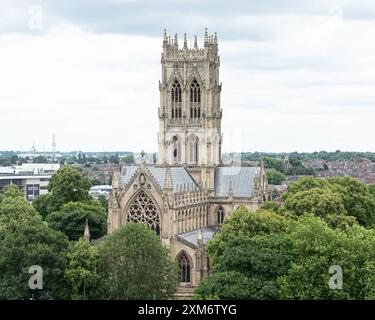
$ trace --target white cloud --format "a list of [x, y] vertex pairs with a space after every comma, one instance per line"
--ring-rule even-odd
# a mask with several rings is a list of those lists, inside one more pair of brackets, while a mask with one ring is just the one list
[[[371, 135], [375, 114], [375, 44], [372, 40], [375, 33], [375, 22], [369, 19], [347, 20], [340, 10], [340, 5], [349, 5], [344, 1], [337, 1], [339, 6], [330, 13], [328, 4], [327, 14], [282, 14], [240, 15], [234, 24], [234, 29], [246, 29], [252, 34], [262, 33], [261, 39], [234, 36], [235, 40], [220, 40], [222, 93], [224, 150], [231, 150], [231, 146], [239, 144], [230, 140], [239, 139], [242, 151], [253, 150], [265, 151], [361, 150], [375, 150], [375, 142]], [[52, 133], [56, 133], [58, 148], [66, 150], [138, 150], [156, 151], [156, 134], [158, 126], [157, 110], [159, 102], [158, 81], [160, 77], [161, 37], [105, 33], [97, 34], [77, 25], [60, 24], [50, 26], [43, 34], [0, 33], [0, 111], [0, 149], [29, 149], [34, 139], [39, 149], [50, 148]], [[210, 18], [215, 23], [229, 23], [223, 18]]]

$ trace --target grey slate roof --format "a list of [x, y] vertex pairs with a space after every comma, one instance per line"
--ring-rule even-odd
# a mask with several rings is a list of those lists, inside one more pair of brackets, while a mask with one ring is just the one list
[[[172, 180], [173, 184], [173, 191], [176, 192], [178, 191], [178, 186], [184, 184], [189, 185], [190, 191], [192, 188], [198, 188], [195, 182], [188, 173], [185, 168], [181, 167], [171, 167]], [[151, 166], [147, 166], [148, 171], [149, 171], [160, 187], [160, 188], [164, 188], [164, 184], [165, 174], [166, 168], [157, 167]], [[122, 170], [121, 179], [122, 179], [122, 183], [126, 185], [132, 178], [136, 172], [139, 166], [124, 166]]]
[[[199, 230], [196, 230], [192, 231], [180, 234], [177, 237], [177, 239], [191, 246], [198, 247], [197, 235], [198, 231]], [[215, 232], [214, 229], [207, 227], [201, 229], [203, 237], [203, 244], [207, 244], [207, 242], [213, 238]]]
[[227, 197], [229, 194], [229, 190], [230, 184], [232, 187], [234, 197], [249, 197], [253, 196], [254, 190], [254, 178], [260, 174], [260, 167], [217, 167], [215, 171], [215, 197]]

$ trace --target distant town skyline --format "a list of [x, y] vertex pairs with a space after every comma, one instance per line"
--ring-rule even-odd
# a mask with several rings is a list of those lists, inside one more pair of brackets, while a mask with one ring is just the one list
[[368, 0], [318, 0], [311, 3], [294, 0], [260, 2], [256, 1], [237, 1], [236, 5], [223, 1], [194, 1], [179, 3], [170, 1], [126, 0], [64, 1], [63, 7], [59, 1], [38, 2], [25, 0], [13, 1], [5, 0], [0, 3], [0, 88], [0, 150], [30, 150], [34, 140], [38, 150], [51, 148], [52, 134], [56, 133], [56, 143], [58, 151], [113, 151], [120, 150], [157, 152], [157, 116], [159, 101], [160, 59], [163, 28], [171, 34], [178, 33], [181, 46], [185, 31], [191, 46], [195, 33], [201, 46], [205, 26], [212, 33], [217, 31], [221, 64], [224, 152], [260, 152], [367, 151], [375, 151], [373, 132], [375, 113], [375, 45], [373, 41], [375, 30], [375, 2]]

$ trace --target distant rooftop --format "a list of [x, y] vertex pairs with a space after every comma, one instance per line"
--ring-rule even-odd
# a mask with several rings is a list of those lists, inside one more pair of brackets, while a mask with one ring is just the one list
[[59, 169], [60, 168], [60, 164], [31, 163], [23, 163], [25, 164], [4, 167], [0, 167], [0, 175], [19, 175], [17, 176], [24, 175], [47, 175], [53, 173]]

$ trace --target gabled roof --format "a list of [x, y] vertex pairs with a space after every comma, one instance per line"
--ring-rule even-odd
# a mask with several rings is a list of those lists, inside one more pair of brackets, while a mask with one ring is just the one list
[[[195, 182], [186, 170], [185, 168], [181, 167], [170, 167], [172, 177], [173, 191], [175, 192], [179, 191], [179, 185], [188, 185], [191, 191], [192, 187], [194, 188], [199, 188]], [[165, 178], [166, 168], [151, 166], [147, 166], [147, 169], [153, 177], [162, 190], [164, 186]], [[133, 177], [137, 170], [139, 166], [124, 166], [122, 169], [121, 180], [124, 185], [128, 184]]]
[[235, 197], [252, 197], [254, 194], [254, 178], [259, 177], [260, 173], [260, 167], [217, 167], [215, 170], [215, 197], [229, 197], [229, 191], [231, 185], [234, 198]]

